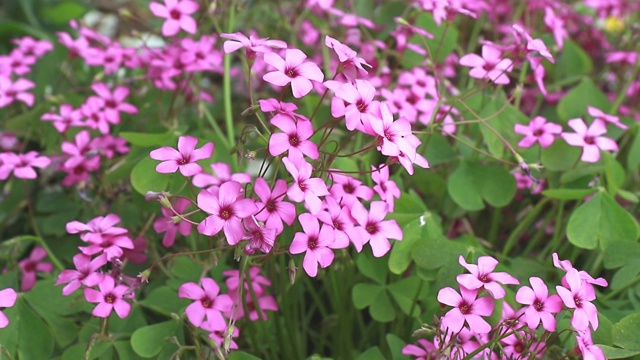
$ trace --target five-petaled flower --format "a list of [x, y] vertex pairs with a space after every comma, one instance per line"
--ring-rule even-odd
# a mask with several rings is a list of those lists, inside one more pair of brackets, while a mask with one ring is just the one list
[[220, 294], [220, 287], [212, 278], [201, 278], [202, 287], [193, 282], [183, 283], [178, 290], [178, 297], [196, 300], [186, 307], [185, 312], [189, 320], [193, 325], [198, 327], [202, 325], [205, 321], [213, 326], [218, 326], [225, 323], [222, 313], [230, 311], [233, 303], [229, 295], [224, 294]]
[[197, 11], [199, 6], [197, 2], [190, 0], [164, 0], [164, 5], [154, 2], [149, 5], [151, 11], [155, 16], [166, 19], [162, 27], [162, 34], [165, 36], [175, 36], [181, 29], [191, 34], [195, 34], [197, 29], [197, 22], [190, 16]]
[[300, 49], [286, 49], [284, 59], [278, 54], [272, 52], [264, 54], [264, 61], [268, 64], [276, 68], [278, 70], [267, 73], [263, 76], [264, 80], [276, 86], [284, 86], [291, 83], [292, 93], [295, 98], [300, 98], [308, 94], [313, 88], [311, 81], [322, 82], [325, 76], [320, 69], [314, 62], [304, 61], [307, 57]]
[[492, 298], [488, 296], [477, 298], [478, 290], [469, 290], [462, 286], [460, 288], [460, 294], [450, 287], [445, 287], [439, 291], [437, 298], [440, 303], [454, 307], [450, 311], [445, 314], [443, 318], [441, 327], [449, 333], [457, 333], [462, 329], [465, 322], [467, 323], [470, 331], [480, 334], [485, 334], [491, 331], [491, 325], [481, 316], [490, 316], [494, 308], [494, 303]]
[[574, 146], [582, 147], [583, 151], [580, 159], [585, 162], [597, 162], [600, 158], [600, 150], [611, 151], [618, 151], [618, 144], [613, 140], [603, 136], [607, 131], [605, 125], [602, 121], [595, 121], [588, 127], [582, 119], [576, 118], [568, 121], [568, 124], [576, 133], [562, 133], [561, 135], [568, 144]]
[[159, 160], [163, 161], [156, 166], [156, 171], [160, 173], [173, 173], [179, 170], [182, 175], [187, 176], [192, 176], [202, 172], [202, 167], [195, 162], [197, 161], [209, 158], [213, 154], [214, 147], [214, 143], [207, 143], [200, 148], [196, 149], [197, 142], [197, 138], [190, 136], [181, 136], [178, 140], [178, 150], [167, 146], [151, 151], [150, 157], [155, 160]]
[[124, 298], [129, 288], [128, 286], [121, 284], [116, 286], [114, 278], [110, 276], [105, 276], [102, 281], [98, 285], [99, 291], [88, 287], [84, 289], [84, 294], [87, 301], [93, 303], [98, 303], [91, 313], [95, 316], [105, 318], [109, 316], [114, 309], [119, 318], [127, 317], [131, 309], [131, 305]]

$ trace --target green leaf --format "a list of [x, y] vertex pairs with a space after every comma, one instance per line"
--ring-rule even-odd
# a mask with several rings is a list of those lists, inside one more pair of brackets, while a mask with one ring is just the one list
[[[423, 29], [434, 35], [433, 39], [424, 38], [430, 52], [437, 62], [441, 62], [456, 48], [459, 35], [459, 32], [455, 26], [451, 23], [446, 26], [438, 26], [435, 22], [432, 15], [426, 12], [422, 12], [416, 17], [415, 26]], [[419, 36], [415, 35], [410, 41], [422, 47], [424, 46]], [[423, 58], [420, 62], [425, 60]]]
[[374, 299], [369, 308], [370, 314], [374, 320], [381, 322], [388, 322], [393, 321], [396, 317], [396, 313], [393, 305], [390, 300], [389, 295], [386, 291], [381, 291]]
[[143, 147], [158, 147], [165, 146], [168, 144], [175, 144], [177, 141], [177, 136], [173, 132], [159, 133], [148, 133], [126, 132], [120, 132], [118, 135], [126, 140], [131, 144]]
[[386, 360], [385, 356], [382, 353], [380, 349], [376, 346], [368, 349], [364, 352], [359, 355], [355, 360]]
[[636, 350], [640, 351], [640, 342], [637, 340], [640, 339], [640, 313], [635, 313], [624, 318], [619, 322], [613, 326], [613, 343], [616, 345], [629, 350]]
[[640, 350], [631, 350], [611, 347], [606, 345], [597, 344], [598, 347], [602, 349], [606, 359], [622, 359], [631, 357], [640, 354]]
[[190, 302], [190, 300], [177, 297], [177, 291], [167, 286], [162, 286], [153, 290], [142, 300], [138, 302], [140, 305], [157, 312], [168, 316], [172, 313], [179, 313], [181, 309], [184, 309]]
[[560, 80], [577, 76], [590, 74], [593, 70], [593, 62], [590, 56], [578, 45], [571, 40], [567, 40], [564, 44], [561, 55], [558, 59], [555, 68], [556, 80]]
[[640, 258], [640, 244], [636, 242], [621, 241], [617, 241], [610, 244], [604, 251], [604, 266], [608, 269], [613, 269], [621, 267], [627, 264], [630, 260], [634, 260]]
[[388, 268], [385, 263], [386, 259], [384, 258], [377, 258], [372, 255], [369, 251], [363, 251], [357, 256], [356, 263], [358, 268], [362, 274], [382, 285], [386, 284], [386, 280], [388, 273]]
[[542, 194], [547, 197], [556, 199], [565, 200], [581, 200], [594, 193], [598, 189], [548, 189], [543, 191], [542, 190]]
[[260, 358], [248, 353], [241, 351], [232, 351], [229, 356], [229, 360], [260, 360]]
[[[629, 150], [629, 154], [627, 157], [627, 167], [630, 172], [637, 171], [640, 167], [640, 156], [631, 154], [640, 154], [640, 130], [638, 130], [633, 141]], [[637, 125], [636, 128], [640, 128]]]
[[573, 118], [584, 118], [587, 114], [587, 107], [588, 105], [605, 110], [609, 108], [611, 103], [603, 92], [598, 87], [591, 78], [584, 77], [581, 82], [562, 98], [558, 104], [557, 109], [558, 114], [561, 120], [566, 121]]
[[357, 309], [363, 309], [371, 305], [376, 296], [381, 292], [384, 291], [382, 287], [378, 285], [371, 284], [365, 283], [360, 283], [355, 285], [352, 291], [352, 297], [354, 305]]
[[567, 235], [570, 242], [579, 247], [587, 249], [594, 249], [599, 245], [602, 249], [606, 249], [608, 245], [616, 241], [622, 240], [627, 241], [634, 241], [638, 239], [638, 227], [635, 219], [605, 192], [599, 192], [592, 199], [578, 207], [570, 217], [567, 228]]
[[615, 196], [619, 191], [625, 180], [626, 176], [625, 171], [623, 167], [611, 154], [607, 152], [603, 152], [602, 156], [603, 156], [605, 164], [605, 175], [607, 186], [608, 191], [611, 196]]
[[405, 278], [387, 286], [387, 289], [401, 309], [404, 313], [410, 316], [419, 317], [421, 313], [420, 308], [417, 304], [418, 301], [424, 299], [428, 294], [428, 284], [416, 276], [410, 276], [412, 277]]
[[471, 164], [463, 160], [450, 177], [448, 183], [448, 191], [453, 200], [464, 209], [470, 211], [474, 211], [483, 209], [484, 205], [477, 181], [477, 178], [474, 178], [474, 172]]
[[175, 276], [188, 281], [198, 282], [202, 273], [203, 269], [203, 265], [194, 261], [187, 256], [175, 257], [172, 263], [171, 271]]
[[610, 287], [614, 290], [621, 289], [631, 284], [638, 279], [638, 275], [640, 274], [640, 259], [635, 259], [629, 261], [626, 265], [621, 268], [616, 272], [611, 280]]
[[113, 345], [117, 352], [120, 360], [121, 359], [134, 360], [143, 359], [143, 358], [136, 354], [131, 345], [129, 341], [118, 341], [114, 343], [113, 344]]
[[50, 7], [43, 7], [41, 12], [43, 17], [47, 20], [55, 24], [61, 25], [66, 24], [72, 19], [77, 19], [82, 17], [87, 10], [85, 7], [75, 2], [70, 1], [66, 1]]
[[402, 354], [402, 350], [406, 343], [400, 338], [394, 334], [388, 333], [386, 336], [387, 343], [389, 347], [392, 356], [392, 360], [408, 360], [411, 359], [407, 356]]
[[412, 250], [416, 244], [420, 244], [424, 238], [424, 225], [428, 222], [435, 221], [433, 215], [430, 213], [426, 213], [403, 227], [403, 240], [394, 242], [389, 259], [388, 266], [391, 272], [398, 275], [404, 273], [411, 263], [412, 260], [411, 255]]
[[177, 333], [179, 326], [178, 322], [172, 320], [170, 321], [164, 322], [141, 328], [135, 331], [132, 335], [130, 340], [133, 350], [142, 357], [148, 358], [153, 357], [159, 354], [166, 343], [168, 338], [175, 335]]
[[502, 207], [507, 205], [511, 200], [515, 194], [516, 188], [516, 183], [514, 178], [507, 170], [502, 167], [494, 166], [484, 166], [477, 162], [463, 161], [449, 178], [448, 189], [449, 193], [454, 201], [464, 209], [470, 211], [476, 211], [484, 208], [483, 199], [492, 206], [497, 207]]
[[612, 344], [613, 342], [612, 338], [613, 326], [612, 322], [602, 313], [598, 313], [598, 317], [599, 323], [598, 329], [592, 334], [592, 339], [594, 343]]
[[134, 189], [139, 193], [143, 195], [150, 191], [158, 192], [167, 190], [171, 174], [163, 174], [157, 173], [155, 169], [159, 161], [146, 157], [141, 160], [133, 169], [131, 173], [131, 182]]
[[18, 334], [18, 348], [17, 352], [20, 359], [48, 359], [52, 354], [54, 346], [54, 338], [48, 325], [38, 316], [32, 310], [25, 300], [19, 298], [16, 305], [18, 309], [18, 319], [12, 319], [17, 327]]
[[571, 169], [576, 164], [581, 153], [581, 149], [578, 147], [571, 146], [563, 141], [555, 141], [551, 146], [541, 151], [541, 162], [546, 169], [553, 171], [565, 171]]

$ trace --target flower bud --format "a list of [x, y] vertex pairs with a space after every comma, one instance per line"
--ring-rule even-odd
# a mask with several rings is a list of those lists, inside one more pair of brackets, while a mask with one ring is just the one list
[[160, 200], [162, 195], [163, 195], [163, 192], [159, 192], [147, 191], [147, 192], [144, 196], [145, 201], [149, 201], [147, 202], [154, 201], [158, 201]]
[[287, 269], [289, 275], [289, 279], [292, 286], [295, 282], [296, 275], [297, 269], [295, 265], [295, 263], [292, 258], [289, 262]]

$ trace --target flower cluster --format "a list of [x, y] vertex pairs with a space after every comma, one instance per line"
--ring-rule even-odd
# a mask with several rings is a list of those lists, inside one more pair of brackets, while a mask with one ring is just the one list
[[[571, 327], [575, 334], [578, 351], [584, 359], [605, 359], [602, 350], [593, 344], [591, 333], [598, 328], [598, 312], [593, 302], [596, 297], [594, 285], [607, 286], [606, 280], [599, 278], [595, 279], [585, 272], [574, 268], [569, 260], [560, 260], [554, 252], [553, 257], [553, 265], [565, 272], [561, 285], [556, 286], [556, 294], [551, 294], [544, 280], [538, 277], [532, 277], [528, 280], [531, 286], [520, 286], [515, 295], [515, 301], [521, 307], [514, 307], [504, 299], [506, 294], [503, 285], [518, 285], [519, 281], [507, 273], [494, 271], [498, 264], [497, 260], [489, 256], [478, 257], [478, 264], [468, 264], [461, 255], [459, 263], [471, 273], [458, 275], [459, 292], [449, 287], [441, 289], [438, 294], [438, 301], [444, 305], [453, 307], [440, 318], [437, 324], [436, 334], [433, 340], [419, 339], [418, 346], [410, 344], [404, 347], [403, 354], [412, 355], [420, 359], [438, 358], [447, 354], [452, 358], [463, 358], [473, 353], [486, 359], [497, 358], [522, 359], [541, 358], [548, 349], [549, 334], [558, 331], [557, 318], [571, 315]], [[493, 314], [496, 300], [502, 300], [502, 312], [500, 320], [492, 326], [486, 319]]]

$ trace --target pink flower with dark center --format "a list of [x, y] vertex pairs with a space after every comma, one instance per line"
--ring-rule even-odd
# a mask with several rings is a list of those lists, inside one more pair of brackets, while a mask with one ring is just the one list
[[589, 329], [589, 323], [594, 331], [598, 329], [598, 312], [596, 307], [591, 302], [595, 297], [595, 293], [592, 288], [585, 286], [577, 270], [572, 268], [568, 270], [565, 278], [568, 284], [568, 289], [562, 286], [556, 286], [557, 293], [561, 297], [564, 304], [567, 308], [574, 309], [570, 324], [577, 330], [581, 331]]
[[260, 200], [255, 202], [259, 210], [255, 215], [257, 220], [265, 222], [265, 227], [275, 229], [276, 234], [281, 234], [284, 228], [283, 221], [288, 225], [292, 225], [295, 220], [296, 214], [296, 210], [294, 205], [283, 200], [288, 188], [285, 180], [281, 179], [277, 179], [272, 192], [264, 178], [257, 178], [254, 185], [254, 191]]
[[96, 138], [94, 141], [94, 146], [105, 155], [107, 159], [112, 159], [116, 153], [119, 154], [124, 154], [128, 153], [130, 149], [127, 145], [127, 141], [120, 137], [115, 137], [109, 134]]
[[54, 113], [46, 113], [42, 115], [41, 120], [48, 121], [52, 121], [53, 126], [55, 127], [58, 132], [63, 133], [67, 131], [71, 126], [82, 126], [86, 125], [82, 121], [82, 115], [78, 109], [74, 109], [72, 105], [68, 104], [62, 104], [59, 111], [59, 115]]
[[260, 38], [251, 34], [248, 38], [243, 34], [239, 32], [234, 33], [224, 33], [220, 34], [220, 37], [230, 40], [224, 42], [223, 48], [225, 53], [231, 53], [241, 48], [245, 48], [245, 54], [247, 58], [252, 60], [255, 59], [257, 53], [265, 53], [272, 52], [272, 49], [286, 49], [287, 45], [284, 41], [278, 40], [273, 40]]
[[395, 182], [389, 179], [389, 167], [384, 165], [376, 169], [373, 165], [371, 167], [372, 171], [371, 176], [374, 183], [376, 184], [372, 189], [379, 195], [381, 199], [387, 203], [389, 212], [393, 212], [395, 200], [400, 198], [401, 194], [400, 190], [397, 186]]
[[33, 56], [29, 56], [24, 54], [15, 48], [8, 56], [0, 56], [0, 75], [3, 75], [9, 78], [13, 75], [21, 76], [27, 74], [31, 72], [31, 68], [35, 63], [37, 59]]
[[[245, 307], [248, 312], [248, 316], [251, 321], [257, 321], [261, 319], [266, 321], [268, 318], [266, 311], [278, 311], [279, 308], [275, 298], [271, 295], [267, 295], [265, 287], [271, 285], [270, 281], [260, 274], [260, 268], [252, 266], [247, 273], [243, 273], [242, 280], [240, 277], [240, 271], [234, 270], [223, 271], [223, 275], [228, 277], [225, 282], [229, 291], [229, 295], [234, 303], [230, 311], [224, 315], [231, 319], [238, 320], [246, 316]], [[242, 286], [243, 297], [241, 297], [240, 286]], [[254, 302], [253, 292], [257, 301], [258, 302]], [[249, 274], [250, 282], [246, 278]]]
[[374, 194], [373, 190], [355, 178], [335, 172], [330, 174], [330, 177], [333, 182], [329, 190], [332, 196], [341, 204], [350, 207], [352, 204], [360, 199], [367, 201], [371, 200]]
[[330, 247], [333, 249], [347, 248], [351, 240], [359, 253], [362, 249], [363, 244], [360, 241], [359, 233], [354, 232], [354, 224], [350, 214], [350, 207], [346, 206], [342, 206], [332, 197], [325, 197], [325, 210], [318, 212], [317, 218], [327, 226], [333, 227], [335, 239], [334, 242]]
[[111, 92], [108, 86], [103, 83], [94, 83], [91, 87], [99, 97], [94, 97], [102, 102], [104, 109], [105, 119], [112, 124], [120, 124], [120, 112], [123, 112], [131, 114], [135, 114], [139, 111], [136, 107], [128, 103], [124, 102], [124, 100], [128, 95], [130, 91], [129, 89], [123, 86], [118, 86]]
[[425, 339], [418, 339], [417, 341], [420, 346], [409, 344], [405, 345], [402, 349], [402, 354], [407, 355], [416, 356], [415, 360], [430, 360], [432, 352], [433, 352], [437, 349], [433, 343]]
[[127, 317], [131, 309], [131, 305], [126, 301], [124, 299], [125, 294], [129, 289], [129, 287], [125, 285], [115, 285], [115, 281], [113, 277], [109, 276], [104, 276], [103, 280], [98, 285], [99, 291], [88, 287], [84, 289], [84, 294], [87, 301], [93, 303], [98, 303], [98, 305], [93, 309], [92, 314], [97, 317], [107, 318], [114, 309], [119, 318], [123, 318]]
[[524, 286], [519, 289], [516, 295], [516, 301], [521, 304], [525, 305], [529, 305], [525, 311], [525, 319], [530, 329], [535, 330], [541, 322], [545, 330], [553, 333], [556, 329], [556, 321], [554, 315], [558, 313], [562, 310], [562, 299], [557, 295], [548, 296], [548, 290], [546, 285], [543, 280], [537, 277], [531, 277], [530, 280], [532, 287]]
[[355, 202], [351, 208], [351, 214], [360, 226], [356, 228], [360, 233], [360, 239], [362, 244], [369, 242], [374, 256], [380, 257], [387, 253], [391, 247], [389, 239], [402, 240], [403, 236], [403, 232], [395, 220], [389, 220], [383, 221], [388, 212], [388, 208], [385, 202], [381, 201], [373, 201], [370, 205], [370, 209], [368, 212], [360, 202]]
[[277, 156], [287, 151], [289, 157], [302, 157], [305, 155], [312, 159], [317, 159], [319, 156], [317, 145], [309, 139], [314, 133], [312, 125], [310, 121], [304, 120], [295, 121], [292, 117], [282, 114], [276, 114], [271, 120], [271, 124], [275, 126], [283, 132], [281, 133], [275, 132], [271, 134], [269, 141], [269, 151], [272, 156]]
[[450, 311], [446, 313], [442, 319], [441, 329], [447, 329], [447, 333], [457, 333], [462, 329], [464, 324], [467, 323], [470, 331], [480, 334], [485, 334], [491, 331], [491, 325], [481, 316], [490, 316], [494, 308], [494, 303], [492, 297], [485, 297], [477, 298], [478, 290], [469, 290], [461, 286], [460, 289], [460, 294], [450, 287], [443, 288], [439, 292], [437, 298], [440, 303], [454, 307]]
[[255, 214], [258, 210], [254, 200], [243, 198], [242, 191], [242, 187], [238, 182], [230, 181], [221, 185], [217, 195], [205, 190], [200, 191], [197, 197], [197, 206], [210, 215], [201, 222], [197, 228], [199, 232], [205, 235], [212, 236], [223, 230], [225, 236], [229, 245], [234, 245], [238, 243], [245, 234], [244, 228], [242, 224], [243, 219]]
[[548, 122], [544, 117], [538, 116], [533, 118], [527, 126], [520, 124], [515, 124], [515, 132], [525, 136], [517, 145], [524, 148], [532, 147], [537, 141], [543, 149], [547, 148], [555, 141], [555, 135], [562, 133], [562, 127], [557, 124]]
[[276, 236], [276, 229], [258, 224], [257, 221], [252, 218], [247, 218], [242, 220], [246, 231], [244, 238], [242, 239], [250, 241], [245, 245], [244, 252], [249, 255], [253, 255], [257, 249], [266, 254], [270, 252], [274, 245]]
[[106, 134], [110, 132], [110, 124], [107, 120], [104, 113], [103, 108], [103, 103], [98, 99], [94, 97], [90, 97], [81, 105], [80, 110], [82, 116], [86, 118], [86, 125], [92, 129], [98, 129], [102, 134]]
[[12, 152], [0, 153], [0, 180], [6, 180], [12, 172], [16, 178], [23, 179], [33, 179], [37, 178], [37, 174], [33, 167], [43, 169], [50, 165], [51, 159], [45, 156], [41, 156], [35, 151], [30, 151], [25, 154], [17, 154]]
[[351, 81], [364, 76], [368, 73], [366, 69], [362, 66], [372, 67], [362, 58], [358, 57], [356, 52], [346, 45], [335, 39], [328, 36], [325, 37], [325, 45], [334, 50], [338, 57], [343, 74]]
[[593, 117], [594, 117], [595, 121], [600, 121], [614, 125], [624, 130], [628, 129], [628, 126], [621, 123], [619, 117], [611, 115], [605, 113], [601, 110], [592, 106], [587, 106], [588, 114]]
[[240, 334], [238, 327], [236, 326], [233, 327], [233, 331], [229, 340], [227, 336], [228, 330], [228, 326], [224, 323], [215, 323], [205, 322], [201, 324], [200, 328], [206, 331], [208, 331], [211, 333], [207, 336], [215, 342], [218, 347], [222, 349], [225, 343], [228, 341], [228, 350], [234, 350], [238, 349], [238, 345], [236, 343], [232, 338], [237, 338]]
[[483, 45], [482, 50], [482, 57], [476, 54], [467, 54], [460, 58], [459, 63], [460, 65], [472, 67], [469, 73], [469, 76], [479, 79], [490, 78], [488, 79], [496, 84], [503, 85], [509, 84], [510, 81], [506, 73], [510, 72], [512, 70], [513, 64], [511, 60], [503, 58], [502, 52], [498, 49], [489, 45]]
[[[15, 290], [10, 288], [0, 290], [0, 308], [8, 308], [13, 307], [17, 299], [17, 294]], [[0, 310], [0, 329], [5, 327], [9, 324], [9, 320], [7, 316]]]
[[306, 61], [307, 56], [300, 49], [286, 49], [284, 59], [279, 55], [275, 53], [265, 53], [264, 61], [278, 70], [267, 73], [263, 77], [264, 80], [276, 86], [284, 86], [291, 83], [292, 92], [294, 97], [300, 98], [308, 94], [313, 88], [311, 81], [322, 82], [325, 76], [320, 69], [315, 63]]
[[482, 288], [486, 290], [496, 299], [502, 299], [505, 295], [505, 291], [500, 284], [520, 284], [517, 279], [505, 272], [493, 272], [498, 264], [497, 260], [489, 256], [482, 256], [478, 258], [478, 265], [468, 264], [462, 255], [459, 260], [460, 265], [467, 269], [472, 274], [461, 274], [456, 277], [459, 284], [470, 290], [476, 290]]
[[[163, 246], [168, 247], [172, 246], [174, 244], [176, 236], [179, 232], [183, 236], [188, 236], [192, 230], [192, 224], [186, 221], [177, 218], [173, 211], [162, 206], [161, 210], [163, 217], [159, 218], [155, 221], [153, 226], [155, 231], [160, 234], [164, 233], [162, 241]], [[172, 205], [174, 210], [179, 214], [183, 214], [191, 203], [188, 199], [180, 197]], [[173, 221], [176, 219], [177, 223]]]
[[18, 100], [23, 102], [29, 107], [33, 106], [36, 97], [32, 94], [27, 92], [27, 90], [34, 88], [35, 84], [29, 80], [21, 78], [18, 79], [14, 82], [8, 77], [0, 75], [0, 108], [5, 107]]
[[345, 83], [339, 86], [335, 91], [335, 96], [343, 100], [347, 103], [344, 112], [347, 129], [351, 131], [357, 129], [362, 132], [371, 133], [370, 123], [379, 118], [379, 110], [380, 102], [375, 100], [376, 91], [370, 81], [357, 79], [354, 84], [349, 83]]
[[150, 157], [155, 160], [161, 160], [162, 162], [156, 166], [156, 171], [160, 173], [173, 173], [179, 170], [183, 176], [192, 176], [202, 172], [202, 167], [195, 162], [201, 160], [211, 157], [214, 149], [214, 144], [210, 142], [197, 149], [196, 146], [198, 142], [197, 138], [190, 136], [181, 136], [178, 140], [178, 150], [167, 146], [151, 151]]
[[44, 248], [40, 247], [35, 247], [32, 251], [27, 259], [20, 261], [18, 265], [19, 265], [22, 271], [21, 291], [28, 291], [32, 289], [37, 279], [37, 272], [53, 272], [53, 264], [40, 261], [48, 255]]
[[330, 247], [333, 243], [335, 238], [333, 230], [330, 226], [324, 225], [320, 228], [317, 218], [310, 213], [303, 213], [298, 218], [304, 232], [300, 232], [296, 233], [290, 247], [289, 251], [293, 254], [298, 254], [305, 252], [303, 263], [303, 267], [306, 273], [312, 277], [316, 277], [318, 270], [318, 265], [323, 268], [327, 267], [334, 261], [334, 254]]
[[[584, 286], [591, 292], [595, 292], [593, 285], [597, 285], [603, 287], [608, 286], [608, 282], [602, 277], [598, 278], [594, 278], [589, 274], [585, 271], [579, 269], [578, 273], [582, 281]], [[560, 260], [556, 252], [552, 254], [553, 263], [556, 268], [564, 270], [566, 272], [574, 268], [569, 260]], [[561, 281], [564, 287], [568, 287], [569, 286], [566, 280], [566, 274]]]
[[198, 10], [199, 6], [197, 2], [189, 0], [164, 0], [164, 5], [154, 2], [150, 3], [149, 7], [154, 16], [166, 19], [162, 27], [162, 34], [165, 36], [175, 36], [181, 29], [191, 34], [195, 34], [197, 29], [196, 21], [190, 16]]
[[23, 54], [27, 56], [34, 56], [39, 57], [52, 50], [53, 50], [53, 45], [50, 41], [46, 40], [37, 40], [29, 36], [25, 36], [21, 38], [12, 39], [12, 43], [17, 44], [17, 50]]
[[576, 132], [574, 133], [562, 133], [561, 135], [568, 145], [582, 147], [583, 151], [580, 159], [585, 162], [597, 162], [600, 158], [600, 150], [609, 151], [618, 151], [618, 144], [613, 140], [603, 136], [607, 131], [603, 121], [594, 121], [588, 128], [582, 119], [576, 118], [568, 121], [569, 126]]
[[102, 282], [105, 275], [96, 271], [98, 270], [107, 263], [107, 258], [103, 255], [97, 257], [92, 260], [90, 256], [81, 253], [75, 255], [73, 258], [73, 262], [77, 270], [63, 270], [59, 275], [55, 285], [67, 284], [62, 290], [63, 295], [68, 296], [83, 285], [90, 287], [95, 286]]
[[326, 185], [322, 179], [318, 178], [311, 178], [313, 170], [312, 165], [308, 163], [302, 158], [292, 158], [286, 157], [281, 160], [293, 178], [293, 184], [288, 188], [287, 195], [293, 202], [300, 202], [304, 201], [307, 209], [313, 214], [317, 214], [321, 209], [321, 201], [319, 197], [329, 195]]
[[229, 295], [224, 294], [220, 294], [220, 288], [216, 282], [210, 278], [201, 278], [202, 287], [193, 282], [182, 284], [179, 289], [178, 296], [184, 298], [195, 300], [192, 304], [188, 305], [185, 312], [190, 322], [196, 327], [200, 327], [206, 319], [208, 326], [215, 326], [226, 325], [222, 313], [230, 310], [233, 303]]
[[544, 355], [544, 351], [546, 348], [546, 344], [542, 342], [533, 341], [530, 334], [520, 331], [510, 335], [501, 340], [505, 357], [507, 359], [531, 359], [531, 355], [535, 352], [535, 358], [540, 358]]
[[105, 216], [99, 216], [91, 220], [86, 224], [74, 220], [66, 224], [66, 231], [70, 234], [82, 233], [79, 238], [86, 242], [94, 242], [98, 243], [102, 241], [104, 237], [123, 235], [128, 231], [124, 228], [113, 226], [120, 222], [119, 216], [115, 214], [109, 214]]
[[410, 139], [414, 136], [411, 130], [411, 125], [407, 119], [401, 118], [394, 121], [388, 106], [386, 103], [381, 103], [380, 108], [381, 119], [375, 119], [370, 122], [371, 127], [377, 136], [378, 149], [383, 155], [390, 156], [398, 156], [401, 152], [413, 159], [416, 155], [416, 147], [412, 145], [420, 143]]
[[105, 254], [108, 261], [110, 261], [122, 257], [125, 249], [134, 249], [135, 247], [131, 238], [127, 235], [117, 235], [113, 236], [105, 236], [99, 241], [89, 241], [89, 245], [84, 247], [77, 247], [84, 254], [92, 256], [98, 254]]

